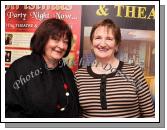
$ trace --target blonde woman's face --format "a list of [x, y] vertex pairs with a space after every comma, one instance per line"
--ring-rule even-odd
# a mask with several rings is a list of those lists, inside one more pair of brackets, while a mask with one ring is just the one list
[[107, 59], [113, 57], [115, 52], [118, 48], [118, 46], [116, 44], [115, 37], [114, 37], [112, 29], [108, 29], [107, 27], [101, 26], [97, 28], [94, 33], [93, 38], [92, 45], [94, 53], [96, 57], [96, 58], [100, 58], [104, 59], [105, 58]]

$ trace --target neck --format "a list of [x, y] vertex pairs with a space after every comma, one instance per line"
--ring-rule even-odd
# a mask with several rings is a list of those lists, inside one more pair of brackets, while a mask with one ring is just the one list
[[58, 63], [58, 61], [57, 60], [53, 60], [49, 59], [45, 56], [43, 56], [44, 59], [46, 63], [48, 68], [52, 69], [56, 67], [57, 67]]
[[98, 67], [106, 65], [111, 65], [113, 67], [117, 67], [117, 66], [119, 62], [119, 60], [115, 57], [112, 58], [108, 59], [102, 59], [96, 58], [95, 62], [95, 66], [96, 65], [100, 66]]
[[103, 61], [105, 60], [96, 59], [94, 62], [94, 64], [92, 64], [92, 69], [95, 73], [100, 74], [108, 74], [115, 70], [118, 66], [119, 64], [119, 60], [116, 58], [108, 60]]

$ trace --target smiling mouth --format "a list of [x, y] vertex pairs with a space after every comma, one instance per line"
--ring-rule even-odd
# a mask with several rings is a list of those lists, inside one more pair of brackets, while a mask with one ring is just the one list
[[57, 50], [53, 49], [51, 50], [57, 53], [63, 53], [63, 51], [61, 50]]
[[106, 52], [110, 49], [105, 48], [96, 48], [101, 52]]

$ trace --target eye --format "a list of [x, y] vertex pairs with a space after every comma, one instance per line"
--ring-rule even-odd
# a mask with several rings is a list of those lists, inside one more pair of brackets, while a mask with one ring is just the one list
[[95, 39], [101, 39], [101, 37], [100, 36], [97, 36], [93, 39], [97, 40]]
[[114, 38], [107, 37], [106, 40], [112, 41], [113, 39]]
[[59, 42], [59, 39], [54, 37], [54, 38], [51, 39], [54, 40], [56, 43]]
[[68, 40], [63, 40], [63, 43], [68, 44]]
[[54, 39], [55, 42], [59, 42], [59, 40], [58, 39]]
[[95, 36], [94, 39], [95, 42], [100, 42], [102, 39], [102, 37], [100, 36]]
[[108, 37], [106, 38], [106, 42], [108, 42], [109, 43], [114, 41], [114, 38]]

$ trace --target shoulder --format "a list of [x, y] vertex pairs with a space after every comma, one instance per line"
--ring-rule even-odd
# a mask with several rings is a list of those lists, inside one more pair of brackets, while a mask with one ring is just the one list
[[143, 68], [138, 65], [133, 65], [126, 62], [123, 62], [122, 70], [123, 69], [124, 70], [128, 70], [126, 71], [130, 70], [134, 72], [137, 71], [141, 70], [139, 71], [143, 70], [141, 69]]
[[[7, 70], [5, 75], [7, 76], [5, 77], [10, 77], [10, 78], [14, 77], [18, 77], [23, 74], [26, 73], [27, 69], [26, 68], [28, 64], [29, 66], [29, 62], [27, 60], [29, 56], [27, 55], [25, 56], [24, 56], [14, 61], [11, 65]], [[6, 78], [6, 80], [9, 80], [9, 78]]]
[[69, 75], [73, 75], [73, 71], [72, 73], [71, 67], [70, 69], [67, 65], [63, 65], [62, 70], [66, 73], [71, 74]]
[[123, 63], [123, 64], [121, 68], [120, 72], [129, 76], [132, 76], [134, 78], [138, 75], [142, 75], [143, 74], [143, 70], [142, 67], [141, 67], [138, 65], [134, 65], [124, 62]]
[[10, 68], [19, 68], [22, 69], [19, 67], [24, 67], [26, 65], [30, 64], [29, 59], [30, 59], [30, 55], [25, 55], [27, 56], [24, 56], [16, 60], [11, 64]]
[[79, 80], [86, 79], [90, 79], [90, 74], [88, 72], [88, 67], [83, 67], [81, 68], [80, 68], [76, 71], [75, 76], [76, 79]]
[[78, 69], [75, 73], [75, 75], [77, 75], [87, 73], [87, 67], [82, 67]]
[[63, 64], [62, 62], [60, 66], [59, 64], [59, 67], [62, 71], [65, 76], [71, 79], [75, 78], [74, 77], [74, 73], [70, 67], [64, 62]]
[[20, 58], [14, 61], [7, 71], [10, 71], [8, 70], [13, 71], [20, 73], [18, 72], [22, 73], [32, 70], [34, 68], [39, 68], [39, 66], [35, 63], [39, 62], [39, 58], [38, 58], [35, 56], [31, 54], [32, 55], [27, 55]]

